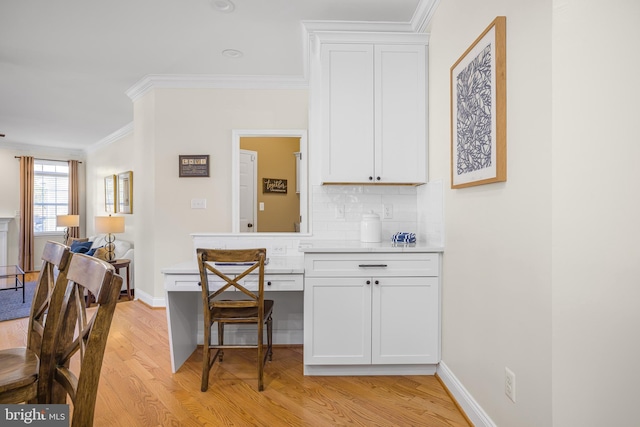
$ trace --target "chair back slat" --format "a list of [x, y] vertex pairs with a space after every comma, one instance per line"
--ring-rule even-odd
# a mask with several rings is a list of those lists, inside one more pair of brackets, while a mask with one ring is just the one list
[[43, 249], [41, 269], [37, 280], [31, 307], [29, 321], [27, 337], [27, 347], [39, 355], [42, 342], [47, 313], [50, 305], [50, 301], [56, 281], [56, 275], [65, 277], [70, 255], [69, 247], [57, 242], [51, 241], [47, 241]]

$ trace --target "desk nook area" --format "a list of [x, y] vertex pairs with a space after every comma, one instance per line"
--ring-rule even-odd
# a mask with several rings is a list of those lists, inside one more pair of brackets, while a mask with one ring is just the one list
[[[424, 245], [394, 246], [389, 243], [368, 243], [305, 239], [304, 235], [289, 235], [193, 233], [194, 258], [163, 269], [172, 371], [176, 372], [203, 341], [204, 331], [202, 294], [199, 271], [195, 253], [198, 248], [237, 249], [266, 248], [268, 261], [265, 266], [264, 277], [265, 299], [274, 300], [273, 331], [274, 357], [277, 357], [277, 346], [302, 344], [304, 353], [304, 375], [387, 375], [434, 374], [440, 358], [441, 248]], [[225, 342], [255, 344], [255, 327], [231, 325], [225, 331]], [[245, 269], [229, 264], [218, 268], [230, 277]], [[250, 274], [241, 280], [248, 289], [256, 289], [257, 274]], [[242, 296], [238, 289], [225, 292], [224, 298], [232, 300]], [[218, 340], [215, 326], [211, 332], [211, 342]]]

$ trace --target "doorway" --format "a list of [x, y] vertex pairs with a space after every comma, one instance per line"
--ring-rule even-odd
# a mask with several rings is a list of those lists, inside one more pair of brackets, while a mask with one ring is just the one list
[[[243, 131], [233, 131], [232, 160], [232, 232], [307, 233], [307, 172], [306, 165], [307, 139], [305, 130], [287, 130]], [[248, 186], [250, 158], [246, 151], [255, 152], [255, 190]], [[249, 194], [255, 192], [255, 197], [249, 200]], [[252, 218], [251, 211], [256, 212]]]

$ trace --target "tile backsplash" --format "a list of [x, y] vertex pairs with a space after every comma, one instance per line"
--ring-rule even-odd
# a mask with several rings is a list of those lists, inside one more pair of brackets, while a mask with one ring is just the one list
[[[383, 241], [390, 240], [393, 234], [400, 231], [417, 233], [418, 210], [417, 205], [417, 187], [409, 186], [393, 186], [335, 185], [321, 186], [312, 186], [312, 226], [314, 238], [337, 240], [360, 240], [360, 222], [363, 214], [372, 212], [379, 215], [381, 219], [381, 237]], [[384, 211], [386, 205], [391, 211], [391, 218], [385, 218]]]
[[[443, 181], [437, 180], [421, 186], [364, 186], [352, 185], [344, 186], [332, 185], [312, 187], [311, 204], [311, 235], [298, 236], [294, 233], [257, 233], [197, 233], [193, 233], [194, 249], [200, 247], [225, 248], [264, 247], [275, 256], [302, 256], [298, 249], [300, 238], [351, 241], [360, 241], [360, 222], [363, 213], [375, 212], [381, 219], [381, 241], [390, 241], [393, 234], [397, 232], [409, 232], [416, 233], [418, 242], [440, 247], [444, 246]], [[384, 218], [384, 205], [392, 209], [392, 218]]]

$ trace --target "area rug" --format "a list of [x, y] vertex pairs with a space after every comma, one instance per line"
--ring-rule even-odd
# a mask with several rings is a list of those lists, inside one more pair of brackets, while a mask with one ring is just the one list
[[27, 317], [30, 315], [31, 304], [35, 289], [36, 281], [32, 282], [26, 282], [25, 287], [25, 303], [22, 302], [22, 289], [14, 290], [6, 290], [0, 291], [0, 321], [22, 318]]

